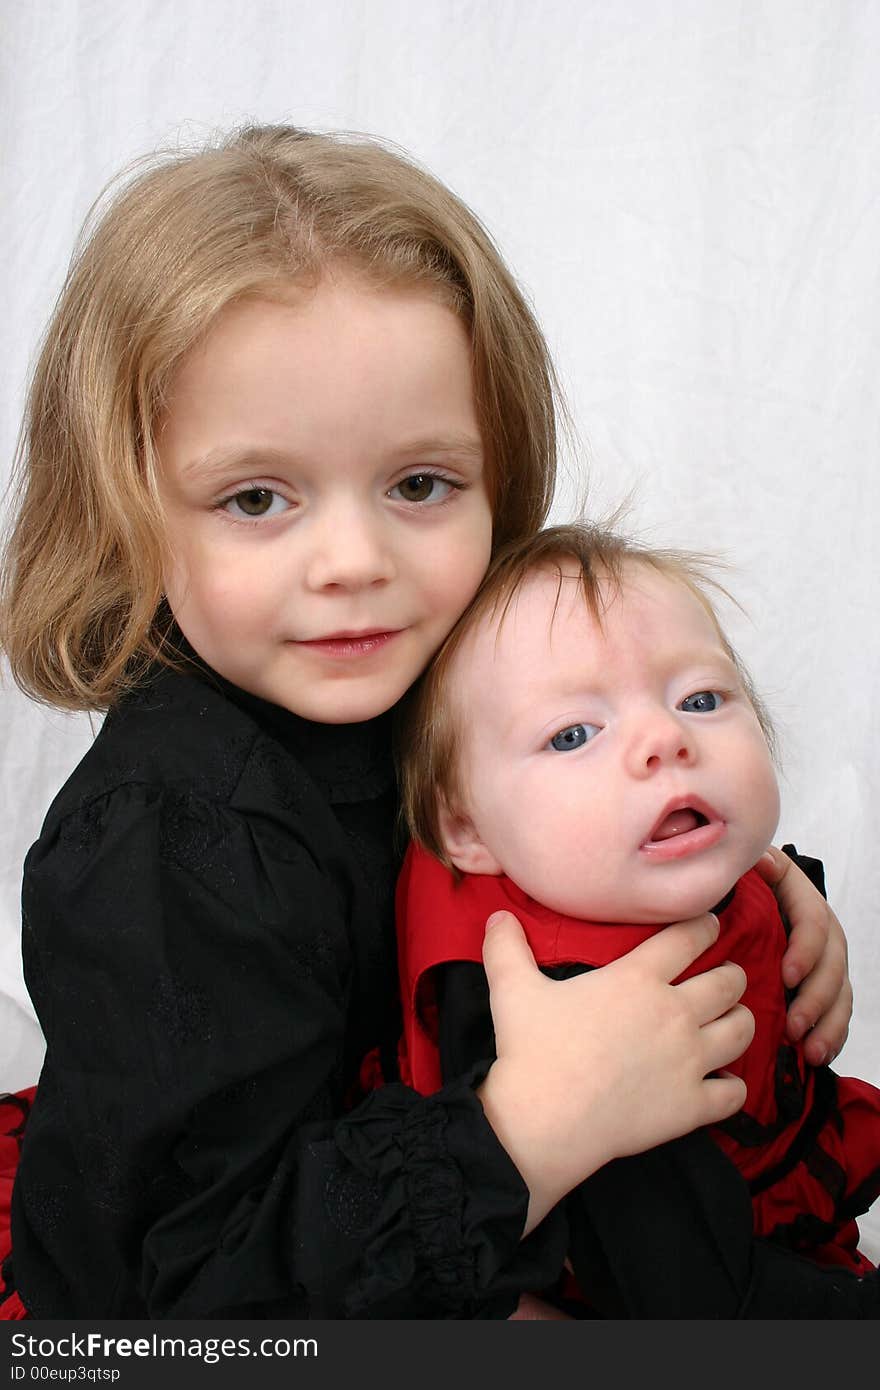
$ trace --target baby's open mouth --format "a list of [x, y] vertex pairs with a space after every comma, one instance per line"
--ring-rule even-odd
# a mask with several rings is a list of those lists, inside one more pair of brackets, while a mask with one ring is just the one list
[[725, 837], [727, 830], [725, 822], [711, 806], [699, 800], [689, 801], [668, 803], [640, 848], [642, 852], [658, 862], [683, 859], [713, 847]]
[[655, 826], [648, 838], [653, 842], [663, 841], [678, 835], [684, 834], [708, 823], [708, 817], [695, 807], [686, 806], [665, 814]]

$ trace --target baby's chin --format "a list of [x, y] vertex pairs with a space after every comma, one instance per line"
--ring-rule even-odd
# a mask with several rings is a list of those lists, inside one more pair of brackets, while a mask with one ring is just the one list
[[520, 879], [508, 872], [513, 881], [546, 907], [575, 919], [599, 923], [656, 926], [694, 919], [719, 908], [742, 876], [752, 868], [769, 841], [759, 834], [733, 838], [727, 843], [687, 857], [659, 862], [629, 862], [624, 872], [619, 865], [598, 883], [595, 876], [559, 876], [551, 882]]
[[722, 906], [726, 905], [726, 899], [733, 885], [730, 885], [726, 890], [708, 901], [704, 895], [698, 899], [681, 900], [665, 908], [655, 907], [649, 909], [635, 906], [631, 915], [617, 915], [614, 920], [635, 925], [667, 925], [700, 917], [710, 912], [718, 912]]
[[653, 866], [634, 883], [629, 906], [632, 915], [621, 913], [609, 920], [649, 925], [666, 924], [693, 919], [722, 908], [739, 879], [751, 869], [765, 846], [764, 841], [755, 837], [722, 847], [724, 852], [712, 851], [692, 859]]
[[617, 920], [648, 925], [666, 924], [693, 919], [720, 908], [742, 874], [735, 872], [705, 874], [700, 876], [700, 882], [692, 885], [672, 886], [659, 886], [656, 894], [631, 902], [632, 916], [619, 916]]
[[687, 884], [657, 881], [628, 896], [615, 895], [612, 899], [545, 902], [547, 906], [578, 919], [600, 923], [657, 926], [692, 919], [717, 910], [736, 883], [741, 873], [703, 873], [699, 883]]

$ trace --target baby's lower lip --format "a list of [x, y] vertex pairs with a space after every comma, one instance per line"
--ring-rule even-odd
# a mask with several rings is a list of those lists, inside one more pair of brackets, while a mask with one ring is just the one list
[[328, 657], [344, 659], [350, 659], [369, 655], [383, 647], [400, 634], [400, 630], [390, 630], [357, 636], [335, 637], [297, 642], [298, 646]]
[[640, 851], [654, 861], [663, 862], [683, 858], [713, 847], [720, 842], [726, 833], [727, 828], [725, 822], [720, 820], [713, 820], [684, 833], [661, 840], [644, 842], [640, 847]]

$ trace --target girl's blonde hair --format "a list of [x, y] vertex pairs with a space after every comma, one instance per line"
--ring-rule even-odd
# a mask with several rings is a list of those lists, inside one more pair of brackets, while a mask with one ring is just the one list
[[484, 621], [501, 621], [527, 578], [537, 571], [556, 571], [561, 590], [564, 570], [576, 569], [588, 610], [601, 627], [604, 611], [625, 580], [630, 565], [640, 565], [683, 585], [694, 595], [709, 616], [751, 702], [771, 753], [775, 756], [776, 742], [772, 721], [747, 672], [725, 634], [711, 597], [712, 590], [736, 603], [710, 571], [720, 561], [694, 552], [646, 547], [608, 526], [578, 522], [546, 529], [508, 544], [496, 554], [481, 588], [402, 707], [397, 730], [402, 830], [452, 869], [440, 832], [440, 808], [463, 809], [467, 802], [467, 770], [464, 764], [462, 723], [453, 685], [455, 659], [467, 637]]
[[110, 204], [76, 254], [49, 326], [33, 376], [12, 485], [21, 498], [6, 545], [0, 592], [0, 640], [18, 685], [36, 699], [68, 708], [106, 708], [143, 676], [147, 664], [162, 656], [171, 618], [162, 600], [163, 536], [154, 436], [174, 369], [228, 303], [240, 296], [281, 294], [291, 280], [315, 284], [328, 265], [347, 265], [376, 285], [426, 283], [465, 320], [471, 334], [477, 411], [486, 452], [496, 546], [536, 532], [545, 518], [553, 495], [556, 454], [556, 384], [547, 348], [535, 317], [483, 226], [453, 193], [399, 152], [367, 137], [312, 133], [281, 126], [248, 128], [195, 153], [152, 156]]

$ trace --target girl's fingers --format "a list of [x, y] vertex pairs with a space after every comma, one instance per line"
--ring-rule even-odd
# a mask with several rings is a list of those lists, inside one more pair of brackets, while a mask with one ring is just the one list
[[706, 1079], [703, 1089], [703, 1107], [702, 1124], [714, 1124], [722, 1122], [738, 1112], [745, 1103], [747, 1092], [745, 1081], [723, 1070], [716, 1075]]
[[701, 1065], [705, 1067], [705, 1074], [721, 1072], [744, 1053], [754, 1037], [755, 1021], [752, 1012], [742, 1004], [735, 1004], [725, 1015], [703, 1025], [700, 1036], [702, 1052]]
[[791, 937], [784, 957], [783, 968], [785, 985], [795, 987], [820, 961], [827, 945], [832, 914], [824, 898], [791, 858], [772, 845], [756, 863], [755, 867], [774, 892], [781, 911], [791, 924]]
[[703, 1026], [728, 1013], [741, 997], [746, 987], [747, 979], [743, 969], [732, 962], [726, 962], [714, 968], [680, 983], [676, 988], [680, 995], [687, 1003], [698, 1023]]
[[669, 925], [636, 947], [621, 959], [629, 962], [633, 966], [637, 965], [667, 983], [676, 978], [694, 962], [717, 938], [720, 929], [718, 919], [713, 914], [707, 913], [700, 917]]
[[[719, 928], [718, 918], [708, 913], [700, 917], [670, 925], [633, 949], [623, 960], [662, 981], [669, 982], [678, 977], [717, 939]], [[493, 988], [505, 978], [530, 967], [532, 971], [538, 970], [524, 932], [517, 918], [509, 912], [501, 911], [493, 914], [487, 921], [483, 947], [483, 963]], [[733, 1003], [743, 991], [741, 987], [728, 1002]], [[715, 1017], [720, 1010], [715, 1010], [705, 1017]]]
[[[813, 1067], [831, 1063], [841, 1050], [847, 1038], [852, 1011], [853, 992], [848, 980], [835, 1003], [821, 1018], [819, 1022], [805, 1036], [798, 1020], [799, 1031], [796, 1035], [792, 1030], [792, 1020], [789, 1014], [789, 1033], [793, 1038], [804, 1036], [804, 1051], [807, 1060]], [[803, 1006], [796, 1004], [793, 1008]]]
[[835, 914], [809, 879], [787, 855], [772, 846], [755, 865], [776, 894], [781, 909], [791, 923], [791, 935], [782, 963], [784, 983], [789, 987], [800, 986], [788, 1012], [788, 1035], [793, 1042], [805, 1038], [806, 1059], [816, 1066], [829, 1061], [840, 1051], [847, 1037], [852, 1010], [852, 989], [848, 975], [847, 946], [844, 932]]
[[[846, 971], [846, 940], [839, 921], [820, 892], [798, 866], [783, 852], [772, 846], [759, 859], [755, 867], [774, 892], [782, 912], [791, 924], [791, 935], [783, 960], [784, 983], [789, 987], [795, 987], [828, 958], [829, 951], [841, 975], [837, 985], [842, 986]], [[829, 1007], [836, 1001], [838, 989], [827, 1003]]]
[[506, 911], [494, 913], [487, 921], [483, 947], [483, 957], [484, 967], [492, 989], [505, 989], [504, 981], [530, 968], [533, 973], [537, 969], [534, 958], [521, 925], [514, 915]]
[[843, 1045], [847, 1035], [852, 1009], [852, 989], [847, 972], [846, 942], [838, 923], [828, 910], [836, 930], [829, 930], [825, 949], [818, 962], [802, 982], [788, 1012], [788, 1032], [793, 1041], [799, 1040], [815, 1025], [827, 1048], [836, 1054]]

